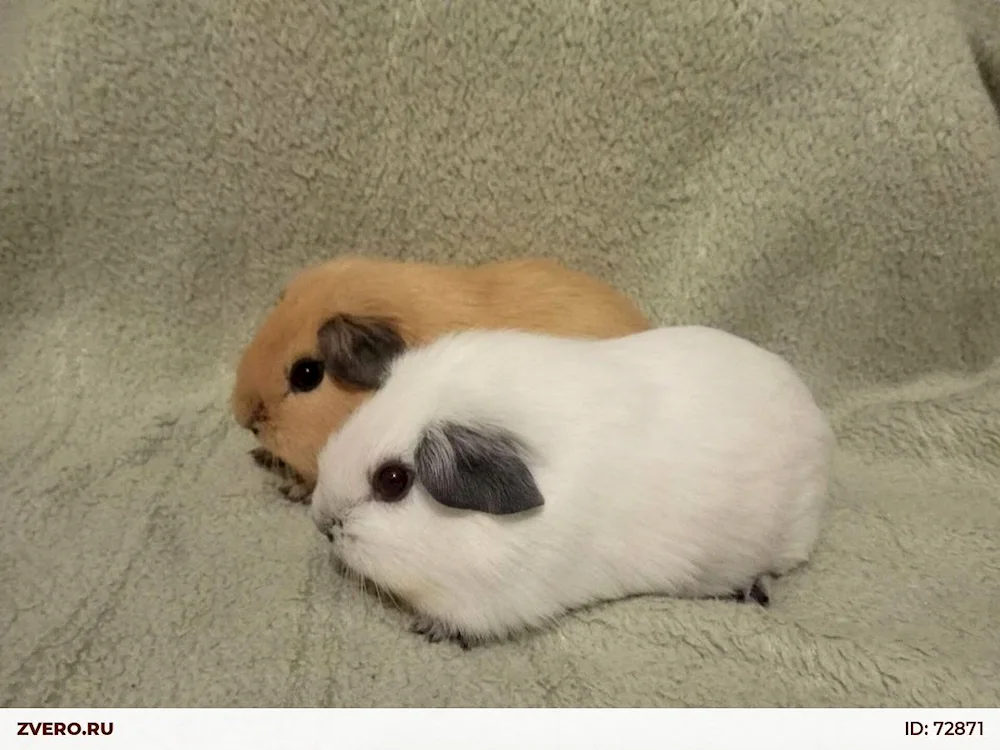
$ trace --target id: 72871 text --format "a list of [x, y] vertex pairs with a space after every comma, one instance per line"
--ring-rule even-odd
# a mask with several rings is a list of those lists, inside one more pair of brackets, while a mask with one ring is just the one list
[[984, 736], [984, 727], [982, 721], [934, 721], [925, 723], [918, 721], [906, 721], [905, 726], [905, 736]]

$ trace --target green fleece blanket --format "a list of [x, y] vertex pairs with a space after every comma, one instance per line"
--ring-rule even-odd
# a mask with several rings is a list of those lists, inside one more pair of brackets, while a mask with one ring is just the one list
[[[608, 0], [354, 0], [6, 0], [0, 13], [0, 704], [10, 706], [821, 706], [998, 705], [1000, 701], [1000, 237], [1000, 4], [994, 0], [653, 0], [625, 4]], [[285, 281], [301, 266], [348, 251], [391, 257], [470, 262], [549, 254], [630, 292], [659, 323], [709, 323], [748, 337], [792, 359], [813, 386], [839, 433], [836, 482], [814, 562], [774, 585], [771, 609], [646, 597], [582, 610], [540, 636], [469, 651], [426, 643], [405, 630], [403, 617], [338, 577], [304, 507], [286, 503], [246, 454], [253, 443], [226, 411], [234, 362]]]

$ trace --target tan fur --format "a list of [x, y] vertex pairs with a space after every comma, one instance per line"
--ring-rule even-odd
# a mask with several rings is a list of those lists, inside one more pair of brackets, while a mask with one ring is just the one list
[[294, 469], [309, 488], [315, 482], [317, 455], [327, 439], [370, 394], [346, 391], [327, 379], [313, 392], [289, 394], [286, 379], [289, 367], [302, 356], [317, 356], [317, 332], [324, 322], [336, 314], [367, 315], [394, 318], [407, 345], [426, 343], [449, 331], [472, 328], [513, 328], [573, 337], [612, 338], [648, 329], [652, 326], [630, 298], [600, 281], [550, 260], [530, 259], [498, 262], [472, 267], [345, 257], [303, 271], [288, 284], [278, 303], [243, 354], [230, 404], [237, 422], [248, 428], [255, 412], [261, 417], [258, 439], [262, 447]]

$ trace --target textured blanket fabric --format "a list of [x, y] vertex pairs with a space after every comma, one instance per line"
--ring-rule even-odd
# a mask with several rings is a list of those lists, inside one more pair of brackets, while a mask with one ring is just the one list
[[[7, 0], [0, 8], [0, 680], [2, 706], [675, 706], [998, 705], [1000, 695], [1000, 222], [1000, 4], [992, 0], [663, 0], [509, 0]], [[823, 537], [812, 564], [774, 586], [772, 609], [648, 597], [594, 607], [535, 637], [471, 651], [426, 643], [405, 631], [403, 617], [337, 577], [304, 508], [288, 505], [245, 453], [252, 444], [226, 412], [234, 361], [285, 281], [302, 265], [348, 251], [396, 257], [470, 262], [529, 254], [555, 256], [628, 290], [660, 323], [697, 322], [725, 327], [783, 353], [799, 366], [832, 416], [841, 446]]]

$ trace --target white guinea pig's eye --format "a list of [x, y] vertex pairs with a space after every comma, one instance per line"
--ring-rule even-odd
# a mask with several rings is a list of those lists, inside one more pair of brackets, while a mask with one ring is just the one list
[[372, 488], [378, 500], [386, 502], [396, 502], [402, 499], [407, 493], [412, 485], [413, 479], [413, 473], [411, 469], [400, 462], [392, 461], [381, 465], [375, 472], [371, 480]]

